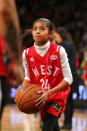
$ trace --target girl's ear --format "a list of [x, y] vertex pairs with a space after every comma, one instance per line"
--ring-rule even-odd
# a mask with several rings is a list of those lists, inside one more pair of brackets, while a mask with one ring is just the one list
[[54, 31], [51, 31], [49, 34], [49, 39], [53, 38]]

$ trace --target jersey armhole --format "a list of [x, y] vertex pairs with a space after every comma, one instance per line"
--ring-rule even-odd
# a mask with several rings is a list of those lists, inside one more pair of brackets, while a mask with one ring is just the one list
[[58, 45], [57, 47], [58, 59], [58, 60], [60, 64], [60, 68], [61, 68], [61, 64], [60, 57], [60, 48], [63, 46]]
[[25, 57], [27, 58], [29, 52], [29, 48], [28, 47], [25, 51]]

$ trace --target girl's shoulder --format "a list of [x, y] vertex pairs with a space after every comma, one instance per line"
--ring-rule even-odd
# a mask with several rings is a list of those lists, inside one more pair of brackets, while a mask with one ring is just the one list
[[58, 53], [59, 51], [61, 55], [62, 54], [66, 52], [63, 46], [61, 45], [56, 44], [52, 42], [51, 41], [51, 45], [55, 48]]
[[55, 53], [58, 55], [63, 57], [66, 56], [66, 52], [63, 46], [61, 45], [56, 44], [52, 42], [51, 41], [51, 45], [54, 46], [51, 48], [53, 48]]
[[23, 52], [27, 52], [27, 53], [33, 50], [34, 48], [34, 46], [32, 46], [30, 47], [25, 49]]

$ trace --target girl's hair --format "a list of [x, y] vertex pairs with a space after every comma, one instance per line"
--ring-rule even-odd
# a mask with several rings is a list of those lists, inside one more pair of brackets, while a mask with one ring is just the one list
[[44, 22], [47, 26], [49, 30], [49, 32], [52, 32], [54, 29], [54, 25], [49, 19], [45, 18], [40, 18], [36, 20], [35, 20], [33, 24], [33, 25], [37, 22]]
[[62, 27], [58, 27], [56, 30], [57, 33], [61, 36], [62, 40], [66, 40], [70, 41], [71, 44], [74, 44], [72, 38], [70, 34], [67, 30], [66, 28]]
[[33, 46], [34, 42], [32, 34], [32, 29], [26, 29], [22, 35], [21, 36], [22, 43], [21, 48], [25, 48], [25, 49], [30, 47]]

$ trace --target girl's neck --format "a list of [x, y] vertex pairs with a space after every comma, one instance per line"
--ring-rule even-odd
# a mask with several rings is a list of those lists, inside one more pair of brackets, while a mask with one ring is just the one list
[[35, 45], [38, 46], [43, 46], [48, 42], [46, 42], [40, 43], [42, 42], [38, 43], [35, 42]]
[[34, 43], [35, 48], [37, 52], [39, 55], [44, 56], [47, 52], [50, 46], [50, 41], [47, 42], [47, 43], [41, 46], [37, 45]]

